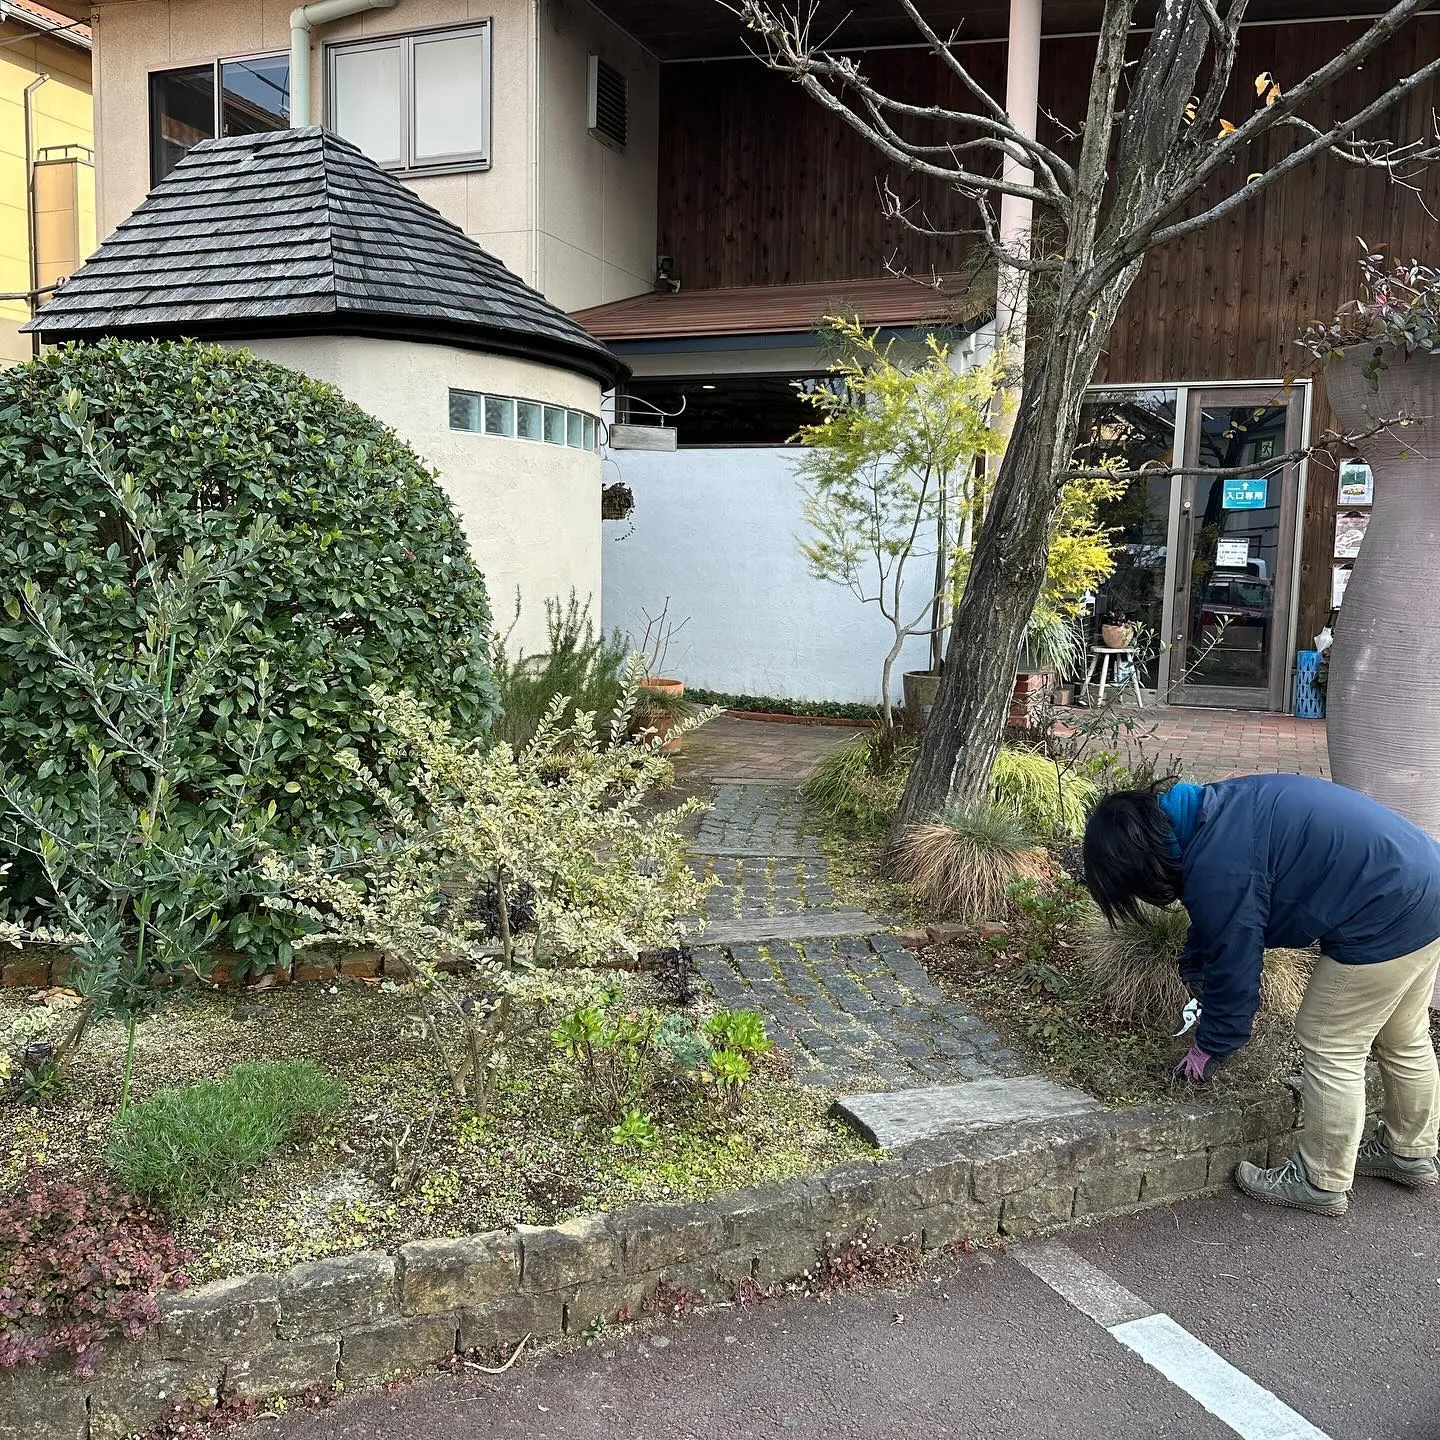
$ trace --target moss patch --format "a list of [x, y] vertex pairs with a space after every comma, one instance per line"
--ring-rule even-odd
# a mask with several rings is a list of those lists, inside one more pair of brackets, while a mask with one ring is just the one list
[[[581, 1212], [661, 1199], [696, 1199], [825, 1167], [866, 1150], [851, 1133], [827, 1119], [830, 1095], [795, 1083], [775, 1052], [756, 1061], [755, 1077], [733, 1114], [678, 1090], [657, 1107], [658, 1139], [646, 1151], [621, 1147], [587, 1111], [579, 1075], [542, 1026], [517, 1042], [489, 1114], [482, 1117], [445, 1092], [430, 1051], [413, 1020], [414, 1001], [400, 988], [342, 981], [333, 986], [297, 985], [241, 996], [204, 991], [177, 1000], [137, 1031], [133, 1097], [215, 1076], [242, 1060], [311, 1058], [346, 1086], [344, 1105], [241, 1182], [238, 1196], [179, 1223], [179, 1234], [195, 1255], [191, 1276], [197, 1281], [422, 1237], [470, 1233], [517, 1223], [547, 1224]], [[44, 1162], [74, 1173], [99, 1173], [120, 1090], [125, 1038], [123, 1029], [109, 1024], [89, 1035], [63, 1091], [38, 1104], [0, 1106], [0, 1188], [13, 1184], [28, 1165]], [[47, 1009], [14, 992], [0, 996], [0, 1043], [58, 1035], [70, 1017], [64, 1006]], [[636, 1000], [655, 1001], [646, 981], [627, 982]], [[414, 1183], [396, 1187], [396, 1152]]]

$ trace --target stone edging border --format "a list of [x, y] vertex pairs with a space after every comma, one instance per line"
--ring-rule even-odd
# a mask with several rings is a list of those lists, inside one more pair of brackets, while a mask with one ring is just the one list
[[[402, 962], [388, 961], [380, 952], [360, 949], [337, 952], [316, 949], [301, 952], [290, 966], [272, 968], [253, 977], [262, 983], [253, 984], [251, 962], [242, 956], [222, 954], [204, 984], [225, 988], [258, 990], [295, 982], [330, 982], [341, 978], [374, 979], [387, 975], [409, 979], [409, 970]], [[0, 964], [0, 989], [17, 988], [36, 990], [66, 986], [72, 954], [66, 949], [44, 945], [26, 944], [12, 950], [5, 946], [0, 955], [14, 955]]]
[[766, 712], [737, 709], [727, 709], [724, 713], [729, 717], [755, 722], [841, 728], [863, 730], [876, 728], [876, 721], [833, 716], [810, 716], [776, 712]]
[[389, 1253], [364, 1252], [303, 1264], [283, 1274], [252, 1274], [205, 1285], [163, 1300], [161, 1325], [143, 1341], [116, 1344], [100, 1374], [87, 1382], [49, 1366], [0, 1374], [0, 1440], [120, 1440], [155, 1423], [175, 1401], [227, 1392], [259, 1400], [375, 1381], [441, 1364], [458, 1352], [500, 1350], [529, 1335], [538, 1340], [580, 1335], [598, 1320], [636, 1314], [657, 1291], [690, 1291], [702, 1300], [797, 1279], [812, 1269], [827, 1236], [843, 1242], [864, 1228], [873, 1243], [913, 1241], [929, 1252], [969, 1240], [1020, 1237], [1092, 1217], [1190, 1196], [1224, 1183], [1242, 1158], [1273, 1164], [1290, 1153], [1299, 1112], [1295, 1087], [1273, 1083], [1244, 1100], [1091, 1112], [1067, 1119], [935, 1138], [892, 1156], [851, 1161], [826, 1171], [697, 1203], [645, 1205], [625, 1212], [588, 1215], [554, 1226], [495, 1231], [461, 1239], [419, 1240]]

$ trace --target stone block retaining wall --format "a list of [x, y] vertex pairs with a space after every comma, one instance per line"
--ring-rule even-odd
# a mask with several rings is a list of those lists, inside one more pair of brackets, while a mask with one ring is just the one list
[[1215, 1102], [1086, 1114], [1072, 1119], [936, 1139], [891, 1158], [853, 1160], [815, 1176], [754, 1188], [703, 1203], [665, 1204], [464, 1238], [415, 1241], [392, 1254], [364, 1252], [300, 1265], [286, 1273], [240, 1276], [165, 1298], [162, 1324], [142, 1342], [118, 1344], [100, 1374], [87, 1382], [48, 1366], [0, 1375], [0, 1440], [118, 1440], [148, 1427], [176, 1401], [226, 1391], [259, 1399], [367, 1382], [437, 1365], [458, 1352], [511, 1347], [528, 1334], [538, 1340], [581, 1334], [597, 1320], [635, 1313], [663, 1282], [712, 1298], [727, 1298], [746, 1281], [764, 1287], [803, 1277], [828, 1236], [843, 1241], [864, 1228], [878, 1242], [910, 1240], [931, 1251], [963, 1241], [1019, 1237], [1074, 1221], [1192, 1195], [1223, 1183], [1242, 1157], [1273, 1164], [1290, 1152], [1298, 1116], [1295, 1090], [1276, 1084], [1241, 1104]]

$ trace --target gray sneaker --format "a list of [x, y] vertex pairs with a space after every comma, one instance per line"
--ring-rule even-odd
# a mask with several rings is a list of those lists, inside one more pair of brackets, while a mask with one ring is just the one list
[[1349, 1210], [1349, 1192], [1323, 1190], [1310, 1183], [1303, 1161], [1298, 1153], [1278, 1168], [1263, 1169], [1247, 1161], [1241, 1162], [1235, 1173], [1235, 1180], [1239, 1188], [1250, 1197], [1262, 1202], [1327, 1215], [1342, 1216]]
[[1384, 1123], [1381, 1122], [1371, 1136], [1362, 1143], [1357, 1154], [1356, 1174], [1383, 1178], [1408, 1187], [1419, 1188], [1440, 1183], [1440, 1170], [1434, 1158], [1396, 1156], [1389, 1148]]

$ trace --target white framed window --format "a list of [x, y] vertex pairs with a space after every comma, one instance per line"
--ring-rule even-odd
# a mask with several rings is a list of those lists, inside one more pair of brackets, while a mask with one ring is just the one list
[[487, 168], [490, 162], [491, 62], [491, 21], [463, 26], [327, 45], [327, 123], [334, 131], [352, 142], [377, 163], [389, 169], [418, 172]]
[[451, 389], [448, 395], [449, 428], [453, 430], [597, 452], [603, 440], [603, 422], [596, 416], [573, 409], [520, 398]]

